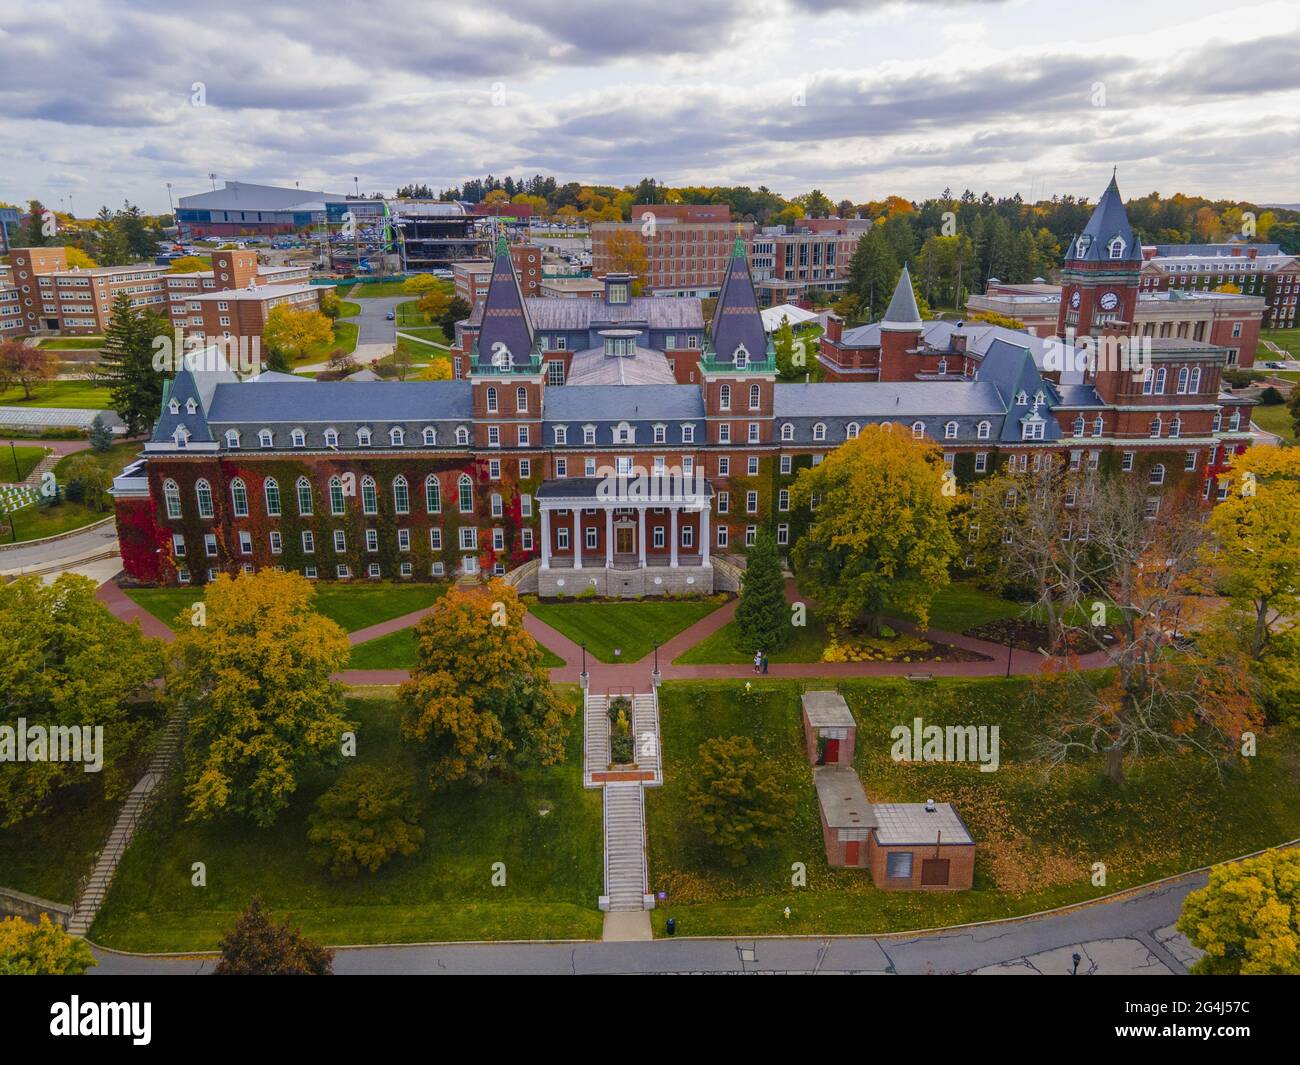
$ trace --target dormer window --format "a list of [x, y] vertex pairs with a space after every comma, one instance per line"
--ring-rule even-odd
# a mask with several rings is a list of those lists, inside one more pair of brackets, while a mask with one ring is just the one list
[[172, 398], [169, 403], [168, 407], [169, 413], [174, 415], [179, 414], [180, 410], [179, 402], [174, 398]]
[[271, 430], [265, 428], [259, 431], [259, 446], [263, 448], [269, 448], [273, 446], [273, 434]]
[[823, 441], [826, 437], [826, 428], [825, 424], [819, 422], [814, 425], [813, 430], [813, 439], [816, 441]]
[[611, 283], [607, 286], [608, 300], [609, 304], [627, 304], [629, 299], [629, 286], [623, 282]]
[[1040, 440], [1044, 439], [1045, 424], [1042, 418], [1036, 415], [1032, 415], [1024, 419], [1022, 423], [1022, 439], [1027, 440]]
[[742, 369], [746, 368], [749, 360], [749, 354], [743, 343], [738, 345], [733, 354], [734, 365], [738, 369]]
[[226, 447], [237, 450], [240, 446], [240, 435], [238, 430], [232, 429], [228, 429], [225, 434]]
[[630, 444], [635, 442], [635, 429], [628, 422], [620, 422], [615, 431], [615, 443]]
[[174, 442], [176, 447], [181, 448], [185, 448], [191, 435], [185, 426], [182, 425], [177, 427], [173, 435]]
[[594, 425], [583, 425], [583, 442], [587, 445], [594, 445], [596, 442], [596, 429]]
[[468, 445], [469, 441], [469, 431], [467, 427], [463, 426], [458, 426], [456, 430], [456, 441], [457, 445], [462, 446]]
[[338, 435], [337, 430], [331, 427], [326, 429], [324, 433], [324, 441], [327, 447], [337, 447], [338, 443]]
[[357, 430], [357, 446], [369, 446], [371, 443], [371, 430], [366, 427], [362, 427]]
[[1118, 260], [1123, 258], [1126, 246], [1125, 242], [1121, 237], [1115, 236], [1108, 245], [1109, 258], [1113, 260]]
[[977, 439], [985, 440], [990, 438], [991, 423], [987, 421], [981, 421], [977, 427]]
[[554, 441], [556, 445], [567, 445], [567, 426], [560, 425], [554, 427]]
[[1090, 235], [1085, 234], [1080, 236], [1077, 242], [1077, 258], [1085, 258], [1091, 245], [1092, 239]]
[[782, 423], [781, 430], [781, 437], [782, 441], [793, 441], [794, 437], [794, 428], [793, 423]]
[[945, 424], [945, 439], [957, 439], [958, 423], [955, 421], [950, 421]]
[[404, 430], [400, 427], [394, 427], [390, 429], [390, 446], [402, 446], [404, 443]]
[[436, 430], [432, 427], [426, 426], [422, 432], [422, 441], [425, 446], [432, 446], [436, 444]]
[[846, 428], [846, 435], [848, 439], [857, 439], [860, 433], [860, 425], [856, 422], [849, 422]]
[[293, 447], [305, 447], [305, 432], [300, 428], [296, 428], [291, 431], [291, 442]]
[[192, 397], [186, 400], [186, 410], [187, 414], [195, 414], [197, 411], [197, 406], [196, 402]]
[[914, 439], [923, 439], [925, 432], [925, 423], [922, 421], [917, 421], [912, 423], [911, 430]]
[[1026, 406], [1028, 403], [1028, 397], [1026, 392], [1022, 390], [1023, 391], [1018, 392], [1016, 396], [1015, 402], [1017, 406]]
[[1045, 404], [1045, 395], [1041, 390], [1035, 393], [1034, 404], [1036, 407]]

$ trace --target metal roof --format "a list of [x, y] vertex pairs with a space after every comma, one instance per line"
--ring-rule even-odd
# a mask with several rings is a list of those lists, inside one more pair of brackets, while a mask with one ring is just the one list
[[973, 845], [974, 841], [964, 823], [949, 803], [936, 803], [934, 811], [927, 811], [924, 803], [875, 803], [873, 808], [877, 821], [875, 832], [877, 842], [882, 845], [932, 845], [939, 842], [945, 845]]

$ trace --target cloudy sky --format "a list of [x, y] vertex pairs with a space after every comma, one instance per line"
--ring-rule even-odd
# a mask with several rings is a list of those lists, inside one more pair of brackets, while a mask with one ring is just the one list
[[209, 177], [347, 191], [391, 191], [410, 180], [444, 187], [487, 172], [623, 184], [651, 175], [672, 184], [762, 184], [789, 196], [818, 185], [834, 198], [930, 197], [948, 186], [995, 193], [1098, 195], [1116, 164], [1126, 197], [1154, 190], [1273, 202], [1300, 202], [1300, 7], [1290, 0], [1224, 6], [1219, 0], [1006, 0], [1002, 2], [834, 0], [429, 0], [188, 3], [176, 0], [57, 0], [0, 8], [0, 201], [40, 200], [84, 215], [128, 197], [151, 211], [167, 208], [167, 181], [177, 196], [210, 188]]

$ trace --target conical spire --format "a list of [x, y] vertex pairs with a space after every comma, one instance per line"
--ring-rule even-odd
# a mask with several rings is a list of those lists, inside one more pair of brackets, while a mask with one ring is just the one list
[[534, 338], [534, 331], [518, 281], [506, 236], [502, 232], [496, 241], [494, 264], [484, 305], [478, 343], [478, 366], [484, 368], [500, 365], [503, 358], [509, 365], [526, 366], [531, 363]]
[[739, 352], [747, 362], [765, 361], [768, 342], [749, 269], [743, 238], [737, 236], [721, 285], [710, 328], [710, 334], [716, 363], [734, 363]]
[[1076, 239], [1066, 259], [1089, 261], [1107, 261], [1124, 262], [1141, 260], [1141, 248], [1132, 232], [1114, 172], [1111, 179], [1081, 235]]
[[905, 263], [889, 305], [882, 319], [882, 327], [887, 324], [900, 328], [904, 327], [919, 329], [921, 325], [920, 313], [916, 302], [908, 269]]

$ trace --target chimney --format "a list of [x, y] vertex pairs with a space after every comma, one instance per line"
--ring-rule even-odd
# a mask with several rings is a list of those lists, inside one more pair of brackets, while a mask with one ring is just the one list
[[835, 342], [839, 342], [842, 338], [843, 324], [843, 319], [836, 314], [831, 313], [827, 315], [825, 333], [825, 339]]

